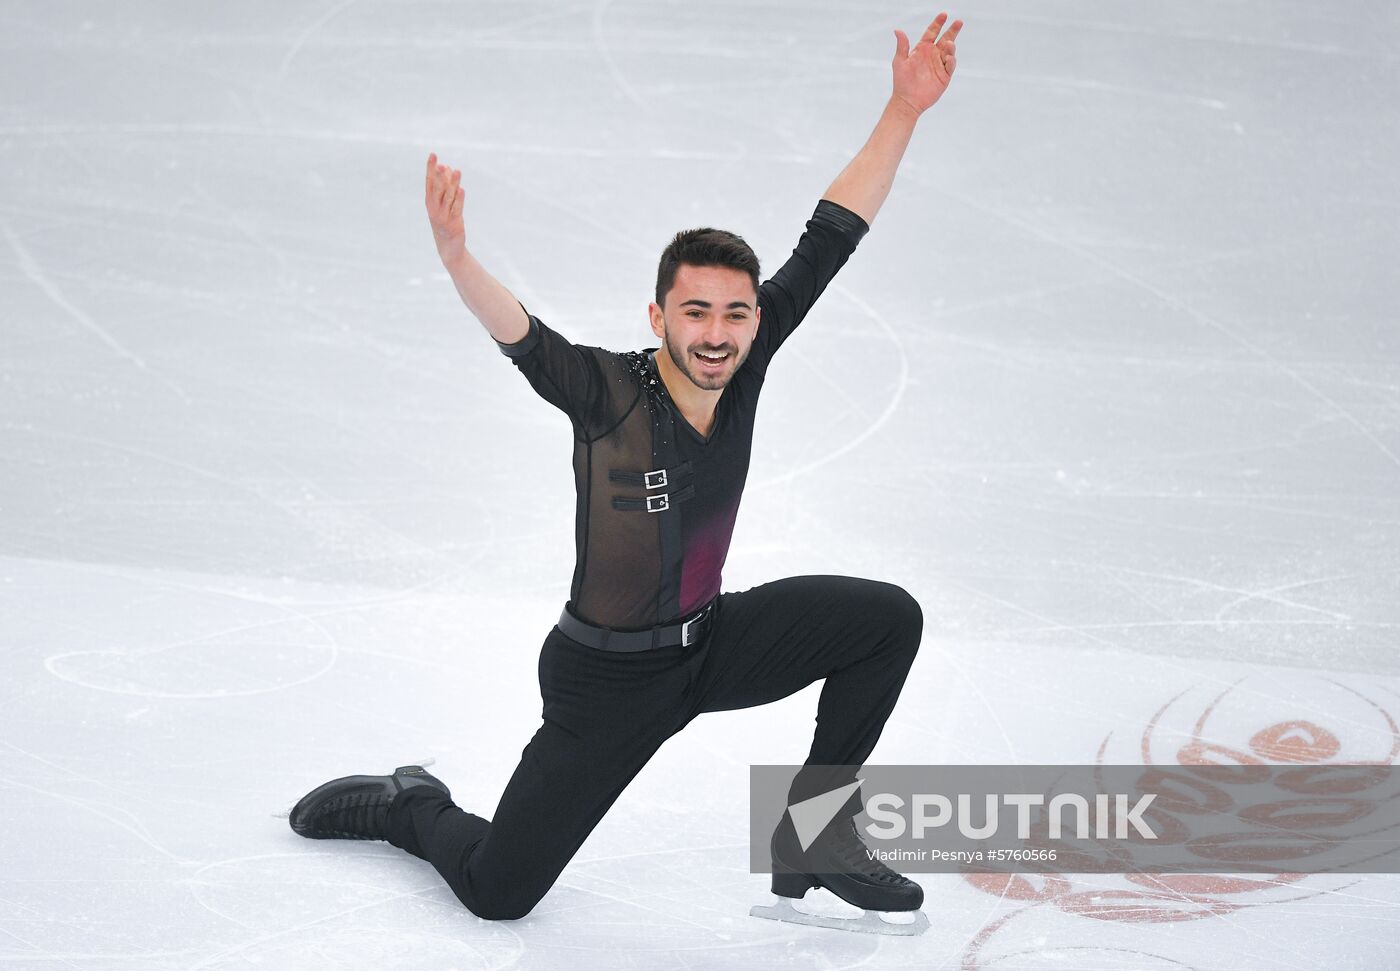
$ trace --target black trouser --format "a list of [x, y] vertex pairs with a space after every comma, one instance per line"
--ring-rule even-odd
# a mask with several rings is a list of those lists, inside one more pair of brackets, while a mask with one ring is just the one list
[[794, 577], [719, 596], [717, 616], [702, 642], [635, 653], [608, 652], [587, 647], [552, 629], [538, 660], [544, 722], [527, 745], [491, 821], [463, 811], [432, 787], [414, 787], [395, 798], [389, 817], [389, 842], [432, 863], [470, 912], [487, 919], [522, 918], [543, 897], [604, 814], [662, 743], [700, 713], [752, 707], [781, 699], [824, 677], [808, 765], [852, 767], [843, 778], [832, 778], [829, 770], [802, 770], [793, 784], [790, 803], [854, 780], [854, 770], [868, 758], [897, 699], [920, 642], [923, 612], [903, 588], [882, 582], [835, 576]]

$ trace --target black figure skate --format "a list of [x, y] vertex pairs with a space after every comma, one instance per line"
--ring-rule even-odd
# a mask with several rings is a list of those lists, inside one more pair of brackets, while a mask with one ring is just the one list
[[[751, 916], [816, 926], [888, 935], [911, 936], [922, 934], [930, 924], [922, 910], [923, 888], [873, 858], [857, 831], [853, 816], [841, 814], [826, 825], [804, 850], [790, 812], [785, 812], [772, 837], [772, 892], [780, 898], [776, 905], [752, 907]], [[805, 913], [792, 907], [792, 900], [802, 898], [811, 887], [823, 887], [850, 904], [865, 911], [859, 918], [831, 917]], [[881, 913], [908, 915], [911, 919], [900, 923], [882, 918]]]
[[432, 786], [450, 797], [448, 787], [418, 764], [396, 768], [390, 776], [351, 776], [332, 780], [311, 791], [298, 802], [289, 815], [290, 827], [299, 835], [314, 839], [385, 839], [387, 835], [388, 811], [393, 798], [401, 791], [416, 786]]

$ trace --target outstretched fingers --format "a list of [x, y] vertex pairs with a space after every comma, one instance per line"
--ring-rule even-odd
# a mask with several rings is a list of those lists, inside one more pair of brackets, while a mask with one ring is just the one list
[[947, 12], [941, 12], [928, 27], [920, 39], [920, 45], [925, 44], [942, 49], [945, 55], [953, 53], [953, 45], [958, 34], [963, 25], [961, 20], [954, 21], [940, 37], [940, 31], [947, 20]]
[[939, 33], [947, 20], [947, 13], [940, 13], [925, 31], [916, 50], [921, 48], [929, 52], [935, 74], [942, 83], [948, 83], [956, 64], [956, 53], [955, 40], [964, 23], [960, 20], [955, 20], [939, 37]]
[[947, 12], [940, 12], [926, 30], [922, 36], [921, 41], [927, 41], [934, 44], [938, 39], [938, 35], [941, 28], [947, 17]]
[[909, 57], [920, 57], [929, 56], [940, 74], [951, 73], [955, 56], [955, 40], [963, 25], [962, 20], [955, 20], [946, 30], [942, 29], [947, 22], [948, 14], [941, 11], [924, 32], [911, 52], [907, 36], [900, 30], [895, 31], [897, 42], [896, 61]]
[[428, 207], [438, 210], [450, 209], [459, 190], [461, 172], [436, 161], [436, 155], [430, 155], [427, 166], [425, 193]]

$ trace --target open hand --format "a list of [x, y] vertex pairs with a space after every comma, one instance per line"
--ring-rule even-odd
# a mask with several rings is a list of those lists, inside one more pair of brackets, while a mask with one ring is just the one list
[[460, 186], [461, 172], [438, 162], [435, 154], [430, 154], [427, 164], [426, 185], [426, 207], [438, 250], [443, 259], [465, 247], [465, 234], [463, 215], [464, 193]]
[[897, 48], [893, 63], [893, 94], [908, 104], [920, 114], [936, 103], [948, 86], [956, 64], [955, 39], [964, 22], [957, 20], [939, 36], [947, 17], [946, 12], [940, 12], [911, 51], [908, 38], [901, 30], [896, 30]]

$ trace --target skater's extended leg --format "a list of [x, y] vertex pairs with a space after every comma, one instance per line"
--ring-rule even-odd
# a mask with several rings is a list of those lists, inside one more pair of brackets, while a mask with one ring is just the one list
[[681, 697], [687, 681], [686, 665], [675, 663], [680, 648], [665, 648], [646, 654], [620, 654], [600, 651], [572, 642], [555, 630], [546, 641], [539, 664], [545, 720], [526, 747], [490, 822], [456, 807], [442, 792], [407, 791], [395, 798], [390, 810], [390, 842], [431, 862], [464, 905], [475, 914], [486, 919], [514, 919], [526, 915], [545, 894], [611, 805], [662, 742], [683, 724]]

